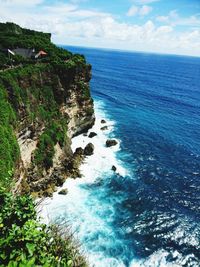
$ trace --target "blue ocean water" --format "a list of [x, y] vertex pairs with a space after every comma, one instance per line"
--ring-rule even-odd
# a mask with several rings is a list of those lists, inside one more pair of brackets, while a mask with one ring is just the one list
[[[129, 175], [123, 176], [116, 174], [108, 173], [107, 177], [101, 177], [100, 182], [82, 185], [82, 189], [87, 196], [86, 205], [91, 209], [95, 206], [95, 216], [100, 216], [106, 227], [87, 230], [82, 240], [89, 252], [102, 252], [103, 257], [113, 259], [105, 263], [103, 259], [96, 266], [200, 266], [200, 58], [179, 56], [149, 54], [73, 47], [65, 47], [74, 52], [84, 54], [88, 62], [92, 64], [92, 72], [91, 89], [93, 98], [98, 102], [102, 103], [103, 108], [110, 120], [115, 121], [115, 127], [111, 135], [121, 140], [120, 151], [116, 154], [123, 166], [129, 171]], [[107, 232], [108, 227], [111, 231]]]

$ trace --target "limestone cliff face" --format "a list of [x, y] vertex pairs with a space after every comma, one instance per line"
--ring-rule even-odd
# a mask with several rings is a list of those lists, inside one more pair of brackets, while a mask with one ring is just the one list
[[48, 196], [52, 194], [56, 187], [61, 185], [68, 176], [75, 176], [79, 175], [70, 146], [72, 137], [88, 130], [94, 123], [94, 119], [93, 101], [90, 95], [89, 83], [91, 76], [91, 66], [86, 64], [73, 68], [64, 69], [58, 67], [54, 67], [50, 64], [40, 64], [7, 71], [7, 76], [3, 80], [3, 84], [7, 91], [9, 101], [16, 113], [17, 119], [17, 124], [15, 127], [15, 131], [20, 150], [20, 159], [15, 170], [16, 184], [15, 190], [23, 192], [36, 192], [39, 196], [43, 195]]
[[[76, 177], [80, 175], [78, 166], [82, 158], [80, 153], [73, 153], [70, 146], [72, 137], [80, 133], [87, 131], [94, 123], [94, 117], [93, 102], [90, 94], [89, 83], [91, 76], [91, 67], [82, 55], [74, 54], [57, 46], [51, 42], [51, 34], [22, 28], [18, 25], [11, 23], [0, 23], [0, 142], [0, 185], [11, 190], [13, 175], [16, 182], [15, 191], [28, 192], [35, 193], [39, 195], [51, 195], [55, 188], [63, 183], [68, 176]], [[27, 56], [27, 53], [20, 54], [14, 49], [18, 48], [26, 52], [31, 50], [31, 56]], [[41, 49], [45, 51], [45, 56], [35, 57]], [[8, 57], [8, 49], [16, 52]]]

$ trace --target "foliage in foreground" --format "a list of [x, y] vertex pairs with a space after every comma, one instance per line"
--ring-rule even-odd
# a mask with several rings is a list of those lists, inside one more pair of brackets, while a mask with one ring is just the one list
[[0, 189], [0, 266], [7, 266], [11, 267], [26, 266], [26, 267], [39, 266], [51, 267], [56, 266], [72, 267], [73, 266], [86, 267], [87, 265], [86, 261], [79, 253], [76, 245], [75, 245], [71, 235], [66, 233], [61, 235], [61, 231], [55, 226], [47, 226], [39, 222], [36, 215], [35, 206], [30, 196], [14, 196], [10, 193], [6, 193], [3, 189]]

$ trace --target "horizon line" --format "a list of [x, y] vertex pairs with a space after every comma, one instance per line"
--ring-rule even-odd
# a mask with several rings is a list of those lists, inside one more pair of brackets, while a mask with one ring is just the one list
[[199, 56], [197, 55], [180, 54], [172, 53], [166, 53], [151, 51], [136, 50], [126, 49], [116, 48], [104, 47], [88, 46], [75, 45], [69, 44], [62, 44], [54, 43], [58, 46], [67, 46], [83, 48], [90, 49], [104, 50], [113, 51], [134, 53], [149, 54], [161, 55], [176, 56], [191, 57], [196, 58], [200, 58], [200, 54]]

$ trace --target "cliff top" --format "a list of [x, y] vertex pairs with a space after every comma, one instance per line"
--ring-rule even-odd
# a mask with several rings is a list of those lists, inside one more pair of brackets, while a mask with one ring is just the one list
[[[47, 63], [52, 62], [60, 64], [63, 64], [67, 62], [71, 65], [75, 64], [80, 63], [86, 64], [84, 56], [80, 55], [75, 55], [68, 51], [62, 48], [57, 47], [56, 45], [51, 42], [51, 34], [27, 29], [23, 28], [16, 24], [9, 22], [6, 23], [0, 23], [0, 69], [6, 69], [12, 66], [15, 66], [21, 64], [27, 64], [32, 63], [30, 64], [38, 63], [38, 61], [42, 63]], [[29, 56], [24, 56], [23, 54], [17, 53], [9, 54], [8, 51], [12, 51], [18, 49], [31, 49], [35, 51], [35, 55], [42, 50], [47, 54], [45, 56], [37, 58]]]
[[0, 34], [5, 34], [10, 36], [17, 35], [18, 35], [18, 38], [21, 35], [30, 35], [34, 36], [48, 39], [50, 42], [51, 34], [49, 33], [45, 33], [33, 30], [23, 28], [16, 24], [11, 22], [6, 22], [8, 23], [0, 23]]

